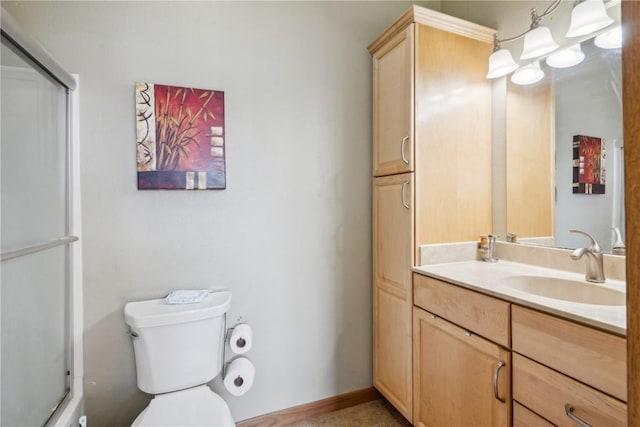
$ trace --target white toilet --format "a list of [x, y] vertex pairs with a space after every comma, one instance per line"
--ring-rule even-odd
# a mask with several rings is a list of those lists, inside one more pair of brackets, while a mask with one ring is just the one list
[[155, 395], [148, 406], [138, 416], [131, 426], [147, 427], [170, 426], [235, 427], [234, 422], [226, 402], [208, 387], [207, 383], [217, 376], [222, 370], [225, 327], [224, 316], [231, 302], [231, 291], [211, 292], [202, 302], [187, 304], [168, 304], [162, 299], [128, 303], [124, 310], [126, 323], [130, 326], [135, 355], [138, 387], [143, 391]]

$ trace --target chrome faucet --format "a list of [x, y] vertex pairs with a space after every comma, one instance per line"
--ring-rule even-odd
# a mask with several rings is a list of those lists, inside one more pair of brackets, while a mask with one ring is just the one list
[[600, 247], [594, 237], [586, 232], [578, 230], [569, 230], [570, 232], [583, 234], [591, 239], [591, 245], [587, 248], [576, 248], [571, 254], [571, 258], [576, 261], [580, 259], [586, 254], [586, 274], [585, 279], [590, 282], [599, 283], [604, 283], [605, 281], [603, 262], [603, 255]]

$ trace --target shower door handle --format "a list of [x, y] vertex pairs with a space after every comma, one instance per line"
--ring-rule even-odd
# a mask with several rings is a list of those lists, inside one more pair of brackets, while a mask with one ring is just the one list
[[65, 236], [58, 239], [47, 242], [42, 243], [11, 251], [5, 252], [0, 255], [0, 261], [3, 261], [27, 255], [31, 254], [52, 248], [59, 246], [66, 245], [74, 242], [80, 239], [76, 236], [73, 236]]

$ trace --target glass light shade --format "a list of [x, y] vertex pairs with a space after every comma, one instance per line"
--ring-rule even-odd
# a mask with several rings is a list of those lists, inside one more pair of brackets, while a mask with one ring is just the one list
[[576, 37], [590, 34], [609, 25], [615, 21], [607, 15], [603, 0], [585, 0], [574, 7], [572, 11], [570, 27], [566, 34], [566, 37]]
[[508, 74], [515, 70], [519, 67], [517, 63], [514, 60], [509, 50], [507, 49], [499, 49], [491, 54], [489, 58], [489, 69], [486, 77], [489, 79], [500, 77]]
[[517, 70], [511, 77], [511, 81], [516, 84], [521, 85], [533, 84], [541, 80], [544, 76], [544, 72], [541, 70], [539, 60], [532, 63], [524, 66]]
[[622, 45], [622, 32], [621, 27], [617, 27], [613, 29], [597, 36], [594, 40], [595, 45], [600, 48], [605, 49], [609, 49], [620, 48]]
[[585, 54], [581, 50], [580, 44], [576, 44], [567, 48], [554, 53], [547, 57], [546, 60], [547, 65], [556, 68], [565, 68], [573, 66], [578, 64], [584, 60]]
[[519, 59], [532, 59], [544, 55], [553, 51], [559, 47], [552, 38], [549, 28], [543, 26], [539, 26], [531, 30], [525, 35], [523, 51]]

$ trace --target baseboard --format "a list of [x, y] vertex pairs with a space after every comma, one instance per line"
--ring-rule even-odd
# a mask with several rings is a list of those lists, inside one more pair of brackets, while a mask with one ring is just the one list
[[310, 417], [353, 406], [382, 398], [382, 396], [374, 387], [355, 391], [298, 406], [237, 422], [235, 427], [279, 427], [288, 425], [292, 423], [306, 419]]

